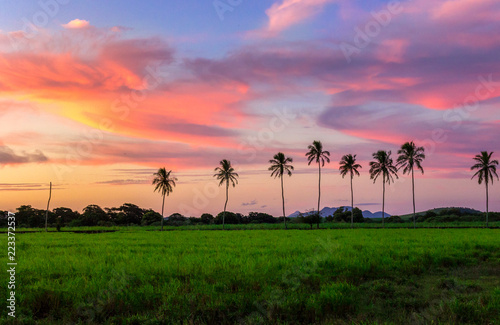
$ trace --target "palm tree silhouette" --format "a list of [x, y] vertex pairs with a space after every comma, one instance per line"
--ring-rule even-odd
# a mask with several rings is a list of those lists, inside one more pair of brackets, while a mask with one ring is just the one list
[[390, 157], [391, 151], [380, 150], [373, 154], [373, 158], [376, 160], [369, 163], [370, 167], [370, 178], [374, 180], [374, 184], [378, 178], [381, 174], [383, 177], [383, 196], [382, 213], [383, 227], [385, 227], [385, 223], [384, 219], [385, 215], [385, 185], [386, 181], [389, 184], [394, 181], [393, 175], [398, 178], [397, 172], [397, 168], [393, 165], [393, 161]]
[[411, 174], [412, 178], [412, 184], [413, 206], [413, 219], [414, 229], [416, 226], [415, 200], [414, 174], [414, 167], [416, 166], [423, 174], [424, 170], [421, 165], [422, 161], [426, 158], [424, 153], [425, 151], [424, 147], [417, 147], [413, 141], [402, 144], [401, 149], [397, 151], [399, 156], [397, 159], [396, 165], [399, 169], [403, 168], [403, 174]]
[[486, 227], [488, 227], [489, 202], [488, 187], [489, 182], [493, 183], [493, 174], [497, 179], [498, 181], [499, 177], [496, 171], [496, 167], [499, 163], [498, 160], [491, 160], [493, 152], [488, 153], [487, 151], [482, 151], [481, 154], [477, 155], [473, 158], [476, 164], [471, 167], [471, 170], [477, 170], [477, 172], [473, 175], [471, 179], [477, 176], [478, 178], [478, 183], [481, 184], [484, 180], [486, 187]]
[[320, 209], [321, 187], [321, 167], [325, 165], [325, 160], [328, 164], [330, 161], [329, 157], [331, 152], [327, 151], [324, 151], [321, 141], [314, 140], [312, 145], [307, 146], [309, 150], [306, 154], [308, 161], [309, 166], [314, 160], [318, 165], [319, 170], [318, 193], [318, 207], [317, 205], [318, 217], [320, 213], [319, 207]]
[[271, 177], [280, 177], [281, 180], [282, 204], [284, 221], [285, 229], [287, 229], [286, 221], [285, 206], [284, 195], [283, 176], [285, 172], [290, 176], [292, 176], [292, 171], [295, 168], [289, 163], [293, 163], [293, 159], [289, 157], [285, 157], [285, 156], [281, 151], [272, 157], [275, 159], [269, 160], [269, 163], [272, 164], [267, 170], [272, 171]]
[[343, 179], [349, 172], [350, 176], [351, 196], [351, 228], [353, 228], [353, 185], [352, 181], [355, 174], [358, 176], [360, 176], [358, 169], [363, 167], [361, 165], [356, 163], [356, 155], [349, 154], [343, 156], [340, 162], [340, 164], [339, 169]]
[[224, 231], [225, 217], [226, 210], [228, 199], [228, 190], [230, 182], [234, 187], [239, 183], [237, 179], [239, 176], [231, 165], [231, 162], [225, 159], [220, 162], [220, 167], [216, 167], [215, 170], [216, 174], [212, 175], [220, 181], [218, 186], [220, 186], [226, 183], [226, 199], [224, 207], [223, 218], [223, 229]]
[[154, 178], [151, 185], [156, 185], [154, 191], [154, 192], [158, 191], [163, 197], [162, 208], [161, 231], [163, 231], [163, 219], [164, 209], [165, 195], [167, 196], [173, 191], [173, 187], [176, 187], [175, 181], [177, 181], [177, 178], [171, 176], [171, 170], [167, 172], [165, 167], [159, 169], [155, 174], [154, 172]]

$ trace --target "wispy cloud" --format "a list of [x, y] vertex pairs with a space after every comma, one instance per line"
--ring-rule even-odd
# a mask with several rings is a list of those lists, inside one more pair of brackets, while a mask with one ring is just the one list
[[115, 185], [119, 186], [128, 185], [150, 184], [150, 180], [126, 179], [117, 179], [115, 180], [103, 181], [95, 182], [95, 184], [100, 185]]
[[240, 205], [244, 206], [253, 206], [257, 204], [258, 203], [256, 199], [253, 200], [249, 202], [245, 202]]
[[268, 37], [274, 37], [278, 35], [282, 32], [312, 17], [321, 12], [323, 6], [337, 0], [281, 0], [273, 4], [266, 12], [268, 19], [267, 25], [263, 28], [249, 33], [249, 36]]
[[[0, 183], [0, 191], [42, 191], [49, 190], [49, 186], [48, 184], [26, 183]], [[55, 189], [63, 189], [63, 187], [57, 185], [53, 185], [52, 188]]]

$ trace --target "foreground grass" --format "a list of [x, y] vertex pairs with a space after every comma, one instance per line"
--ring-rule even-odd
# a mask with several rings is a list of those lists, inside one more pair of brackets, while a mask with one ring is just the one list
[[[404, 229], [357, 229], [342, 231], [330, 230], [314, 231], [170, 231], [166, 232], [136, 231], [95, 234], [51, 233], [17, 234], [18, 269], [17, 278], [18, 324], [128, 323], [145, 324], [233, 324], [288, 324], [308, 323], [331, 324], [425, 324], [429, 323], [500, 324], [500, 237], [497, 229], [431, 229], [415, 231]], [[1, 297], [7, 297], [6, 285], [1, 285]], [[5, 323], [7, 310], [2, 308], [1, 318]], [[2, 242], [6, 248], [6, 235], [2, 234]], [[2, 259], [6, 261], [6, 250], [2, 250]]]

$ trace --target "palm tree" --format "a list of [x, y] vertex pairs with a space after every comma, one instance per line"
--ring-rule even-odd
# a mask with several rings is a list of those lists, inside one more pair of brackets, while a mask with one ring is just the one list
[[374, 184], [378, 178], [381, 174], [383, 177], [383, 194], [382, 215], [383, 225], [385, 228], [385, 223], [384, 219], [385, 215], [385, 185], [386, 181], [389, 184], [394, 181], [394, 177], [398, 178], [397, 172], [397, 168], [393, 165], [393, 161], [390, 157], [391, 151], [380, 150], [373, 154], [373, 158], [376, 160], [369, 163], [370, 167], [370, 178], [374, 180]]
[[484, 180], [486, 187], [486, 227], [488, 227], [488, 215], [489, 211], [488, 204], [489, 206], [488, 186], [489, 182], [493, 183], [493, 175], [495, 175], [498, 181], [499, 177], [496, 171], [496, 166], [499, 164], [498, 160], [491, 160], [493, 152], [488, 153], [487, 151], [482, 151], [481, 154], [477, 155], [473, 158], [476, 164], [471, 167], [471, 170], [478, 170], [471, 178], [478, 177], [478, 183], [481, 184]]
[[163, 231], [163, 221], [165, 196], [168, 196], [173, 190], [176, 185], [177, 178], [171, 176], [171, 170], [167, 172], [165, 167], [159, 169], [156, 173], [153, 174], [154, 178], [151, 185], [156, 185], [154, 191], [158, 191], [163, 197], [162, 208], [161, 231]]
[[289, 163], [293, 163], [293, 159], [289, 157], [285, 157], [285, 156], [281, 151], [274, 156], [272, 160], [269, 160], [269, 163], [272, 164], [267, 170], [272, 171], [271, 177], [280, 177], [281, 181], [282, 203], [283, 210], [283, 214], [285, 229], [287, 229], [286, 220], [285, 208], [284, 191], [283, 180], [283, 176], [285, 172], [290, 176], [292, 176], [292, 171], [295, 168]]
[[398, 156], [397, 160], [396, 165], [399, 169], [403, 168], [403, 174], [411, 173], [412, 179], [413, 210], [413, 219], [414, 229], [416, 226], [415, 201], [414, 173], [414, 165], [424, 174], [424, 170], [421, 165], [422, 161], [426, 158], [424, 153], [425, 151], [424, 147], [417, 147], [413, 141], [402, 144], [401, 150], [398, 150]]
[[[329, 157], [331, 152], [327, 151], [324, 151], [321, 141], [314, 140], [312, 145], [308, 146], [309, 151], [305, 154], [308, 159], [308, 166], [314, 161], [318, 164], [319, 171], [318, 192], [318, 203], [317, 207], [318, 217], [320, 213], [319, 207], [320, 209], [321, 187], [321, 167], [325, 165], [325, 160], [328, 164], [330, 161]], [[319, 228], [319, 222], [318, 225]]]
[[353, 186], [352, 182], [354, 175], [360, 176], [358, 169], [363, 167], [361, 165], [356, 163], [356, 155], [349, 154], [343, 156], [340, 162], [340, 164], [339, 169], [343, 179], [348, 173], [350, 174], [351, 196], [351, 228], [353, 228]]
[[231, 165], [231, 162], [225, 159], [220, 162], [220, 167], [216, 167], [215, 170], [216, 174], [212, 175], [220, 180], [219, 187], [226, 182], [226, 199], [224, 207], [223, 218], [223, 229], [224, 231], [225, 216], [228, 199], [228, 190], [230, 182], [234, 187], [239, 183], [237, 179], [239, 176]]

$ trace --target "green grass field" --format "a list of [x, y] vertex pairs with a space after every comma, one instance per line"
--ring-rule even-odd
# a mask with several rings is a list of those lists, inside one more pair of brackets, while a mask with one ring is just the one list
[[[121, 324], [297, 324], [308, 323], [331, 324], [500, 324], [500, 234], [498, 229], [384, 229], [324, 230], [182, 231], [161, 232], [132, 228], [127, 231], [97, 234], [53, 233], [17, 234], [17, 299], [18, 305], [16, 322], [7, 321], [7, 309], [3, 306], [0, 320], [4, 323], [27, 324], [88, 324], [98, 323]], [[0, 296], [7, 297], [6, 282], [2, 281]], [[2, 233], [2, 242], [7, 248], [6, 235]], [[6, 248], [0, 255], [6, 261]]]

